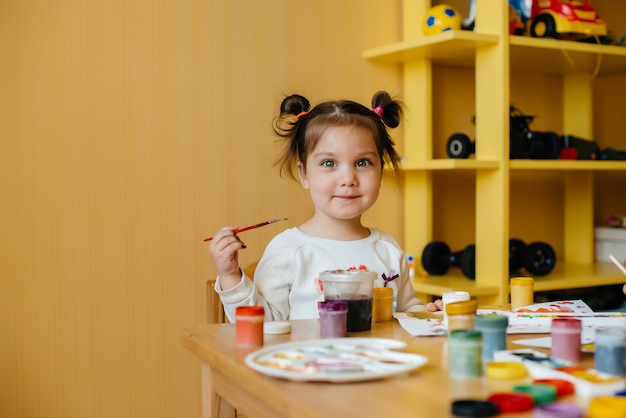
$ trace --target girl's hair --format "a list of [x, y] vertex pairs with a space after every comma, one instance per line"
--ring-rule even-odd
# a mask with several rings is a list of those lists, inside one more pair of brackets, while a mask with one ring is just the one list
[[398, 168], [400, 159], [394, 147], [394, 143], [387, 131], [386, 127], [394, 128], [399, 125], [402, 114], [401, 103], [392, 99], [386, 91], [379, 91], [372, 97], [372, 109], [352, 101], [344, 100], [323, 102], [311, 109], [309, 101], [305, 97], [296, 94], [286, 97], [280, 105], [280, 116], [274, 121], [274, 131], [285, 140], [285, 146], [280, 158], [276, 161], [276, 165], [280, 165], [281, 176], [286, 173], [297, 182], [297, 169], [298, 162], [305, 164], [309, 154], [315, 147], [327, 128], [338, 126], [356, 126], [369, 130], [373, 135], [380, 158], [381, 167], [390, 162], [395, 172]]

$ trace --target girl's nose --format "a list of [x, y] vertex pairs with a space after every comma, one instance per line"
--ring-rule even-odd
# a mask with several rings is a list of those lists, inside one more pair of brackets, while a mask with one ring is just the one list
[[342, 172], [341, 183], [342, 186], [353, 186], [357, 185], [358, 181], [357, 180], [356, 170], [352, 168], [348, 168]]

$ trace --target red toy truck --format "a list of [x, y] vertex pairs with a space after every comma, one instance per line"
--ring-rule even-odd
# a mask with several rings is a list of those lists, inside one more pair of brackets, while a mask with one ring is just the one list
[[607, 35], [606, 24], [598, 16], [594, 8], [588, 5], [588, 0], [569, 0], [565, 1], [553, 0], [535, 0], [532, 2], [531, 15], [530, 34], [534, 37], [557, 37], [582, 35], [585, 37], [603, 37]]

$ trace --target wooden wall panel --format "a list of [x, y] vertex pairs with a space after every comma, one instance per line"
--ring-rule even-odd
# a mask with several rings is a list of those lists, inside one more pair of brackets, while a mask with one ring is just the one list
[[[225, 224], [247, 224], [284, 215], [290, 221], [244, 235], [249, 248], [240, 255], [244, 263], [259, 257], [270, 238], [280, 230], [303, 222], [312, 211], [307, 194], [294, 182], [280, 178], [272, 163], [279, 150], [270, 125], [285, 94], [299, 92], [316, 101], [348, 97], [367, 103], [375, 91], [384, 87], [394, 94], [401, 93], [399, 68], [373, 65], [360, 58], [363, 50], [400, 39], [400, 2], [318, 0], [314, 2], [226, 0], [4, 0], [0, 2], [0, 217], [0, 287], [0, 416], [9, 418], [158, 417], [195, 417], [199, 415], [199, 373], [195, 358], [178, 344], [181, 327], [205, 321], [204, 282], [215, 274], [203, 239]], [[401, 237], [399, 188], [390, 180], [366, 221]]]

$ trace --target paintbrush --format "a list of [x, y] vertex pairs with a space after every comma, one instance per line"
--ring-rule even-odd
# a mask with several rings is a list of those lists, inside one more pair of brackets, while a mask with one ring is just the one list
[[611, 254], [610, 253], [609, 257], [613, 262], [621, 271], [623, 273], [626, 275], [626, 267], [621, 263]]
[[[278, 219], [274, 219], [263, 222], [253, 225], [238, 229], [232, 231], [236, 234], [245, 231], [258, 228], [267, 225], [277, 222], [289, 219], [287, 218], [276, 218]], [[211, 237], [204, 239], [204, 243], [213, 239], [213, 237]]]

